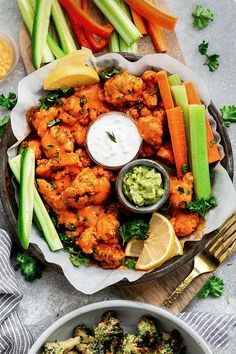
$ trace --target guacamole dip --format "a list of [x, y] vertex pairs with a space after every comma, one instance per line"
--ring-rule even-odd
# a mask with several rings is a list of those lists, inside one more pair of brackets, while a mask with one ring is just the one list
[[149, 206], [154, 204], [161, 199], [165, 192], [163, 188], [162, 178], [161, 173], [157, 172], [155, 168], [144, 165], [140, 165], [132, 168], [124, 175], [122, 183], [123, 192], [127, 199], [136, 206]]

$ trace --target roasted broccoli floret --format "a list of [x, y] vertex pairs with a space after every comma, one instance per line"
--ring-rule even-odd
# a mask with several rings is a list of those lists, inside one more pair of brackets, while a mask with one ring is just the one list
[[119, 338], [123, 336], [123, 330], [120, 326], [120, 319], [116, 316], [114, 312], [110, 311], [109, 311], [102, 316], [102, 320], [93, 327], [95, 338], [103, 342], [109, 341], [113, 339], [114, 338]]
[[83, 325], [78, 325], [74, 330], [74, 334], [73, 332], [74, 337], [80, 337], [81, 339], [81, 343], [89, 343], [93, 342], [94, 338], [92, 335], [92, 331], [88, 328]]
[[110, 341], [112, 342], [107, 342], [106, 345], [106, 354], [122, 354], [121, 347], [122, 342], [122, 338], [114, 338]]
[[140, 319], [140, 320], [137, 326], [138, 328], [138, 335], [146, 342], [150, 344], [156, 343], [158, 339], [159, 336], [155, 321], [152, 317], [144, 316]]
[[125, 335], [122, 346], [122, 351], [120, 351], [124, 354], [146, 354], [150, 353], [150, 350], [144, 346], [143, 347], [143, 342], [142, 338], [133, 334], [129, 334]]
[[173, 331], [169, 333], [163, 332], [162, 334], [159, 342], [155, 348], [155, 349], [154, 353], [161, 354], [175, 354], [179, 353], [179, 352], [181, 345], [182, 342], [181, 337], [178, 331], [177, 330], [173, 330]]
[[105, 349], [103, 343], [102, 343], [94, 338], [93, 342], [89, 343], [82, 343], [77, 346], [77, 349], [83, 354], [105, 354]]
[[81, 338], [79, 337], [74, 337], [76, 338], [71, 338], [67, 340], [58, 342], [49, 342], [45, 343], [42, 353], [43, 354], [65, 354], [67, 353], [77, 345], [80, 344], [81, 340]]

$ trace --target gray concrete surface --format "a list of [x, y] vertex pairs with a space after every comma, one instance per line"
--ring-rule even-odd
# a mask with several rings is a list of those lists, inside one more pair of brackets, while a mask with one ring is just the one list
[[[180, 0], [168, 0], [170, 9], [180, 17], [177, 27], [177, 33], [185, 57], [189, 67], [199, 73], [202, 78], [207, 82], [212, 99], [218, 108], [228, 104], [236, 104], [236, 72], [235, 68], [236, 58], [236, 0]], [[86, 296], [76, 292], [64, 277], [46, 268], [42, 278], [32, 284], [26, 283], [19, 273], [17, 275], [23, 298], [18, 309], [22, 319], [31, 331], [35, 339], [52, 323], [59, 317], [78, 307], [89, 303], [117, 297], [113, 289], [108, 289], [91, 296]], [[236, 254], [230, 260], [219, 269], [218, 274], [225, 280], [225, 291], [223, 297], [217, 300], [211, 299], [202, 300], [194, 299], [186, 311], [206, 311], [214, 313], [236, 313], [236, 286], [235, 282], [236, 266]], [[12, 0], [6, 1], [0, 0], [0, 28], [10, 32], [17, 41], [18, 36], [20, 17], [16, 1]], [[197, 2], [212, 9], [215, 14], [215, 21], [202, 31], [197, 31], [190, 26], [192, 21], [191, 14], [193, 9]], [[197, 46], [203, 40], [209, 41], [209, 52], [220, 54], [220, 69], [214, 73], [210, 73], [206, 66], [202, 65], [203, 59], [197, 51]], [[18, 81], [26, 75], [21, 59], [15, 72], [7, 81], [0, 85], [0, 92], [16, 92]], [[236, 125], [232, 125], [229, 130], [234, 152], [236, 152]], [[223, 353], [231, 354], [235, 353], [236, 338], [232, 333], [231, 347]], [[7, 221], [0, 207], [0, 226], [7, 229]]]

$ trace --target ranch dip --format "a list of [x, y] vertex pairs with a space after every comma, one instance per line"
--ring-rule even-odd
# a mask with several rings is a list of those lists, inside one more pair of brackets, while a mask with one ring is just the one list
[[87, 133], [87, 148], [91, 156], [95, 162], [109, 168], [116, 168], [121, 167], [135, 158], [139, 151], [142, 141], [142, 139], [139, 133], [135, 122], [123, 113], [114, 111], [102, 115], [93, 123], [91, 125]]

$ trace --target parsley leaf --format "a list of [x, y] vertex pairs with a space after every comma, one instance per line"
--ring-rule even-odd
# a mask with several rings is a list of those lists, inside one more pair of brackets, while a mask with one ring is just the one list
[[194, 19], [193, 22], [193, 26], [199, 30], [200, 30], [206, 27], [209, 23], [209, 22], [214, 20], [214, 15], [210, 9], [206, 8], [205, 9], [200, 5], [196, 5], [196, 7], [192, 15]]
[[159, 93], [159, 89], [157, 86], [149, 95], [151, 96], [155, 94], [158, 94]]
[[181, 165], [181, 168], [183, 173], [187, 173], [188, 169], [188, 165], [184, 163]]
[[198, 45], [198, 51], [199, 51], [201, 55], [206, 55], [208, 50], [209, 43], [205, 42], [205, 41], [204, 39], [202, 43]]
[[117, 143], [116, 138], [113, 132], [106, 131], [106, 133], [110, 140], [114, 142], [115, 143]]
[[134, 259], [130, 258], [126, 260], [124, 259], [126, 258], [122, 259], [121, 258], [120, 262], [122, 265], [129, 269], [135, 269], [135, 263]]
[[219, 60], [219, 56], [218, 54], [214, 54], [210, 55], [206, 54], [207, 58], [207, 59], [203, 65], [207, 65], [209, 67], [209, 71], [213, 72], [217, 70], [218, 69], [220, 64], [218, 58]]
[[106, 79], [110, 79], [111, 78], [115, 75], [121, 73], [123, 70], [117, 67], [113, 67], [115, 68], [105, 70], [99, 73], [100, 78], [105, 81]]
[[134, 238], [143, 240], [147, 239], [148, 235], [149, 224], [143, 220], [141, 219], [134, 219], [124, 223], [120, 226], [117, 229], [117, 231], [120, 235], [122, 240], [122, 244], [124, 245], [129, 242], [130, 239]]
[[15, 106], [17, 102], [17, 97], [15, 93], [10, 92], [8, 95], [8, 97], [4, 96], [4, 94], [1, 94], [0, 97], [0, 106], [9, 110], [12, 110]]
[[227, 128], [230, 126], [230, 122], [236, 122], [236, 106], [234, 105], [230, 105], [226, 106], [223, 106], [220, 110], [224, 124]]
[[224, 289], [224, 284], [223, 280], [218, 277], [214, 275], [212, 277], [208, 279], [208, 280], [201, 290], [198, 292], [197, 297], [202, 298], [207, 298], [209, 295], [216, 298], [222, 296]]
[[22, 274], [28, 282], [29, 281], [33, 281], [37, 279], [41, 278], [42, 268], [41, 264], [39, 263], [33, 258], [26, 254], [20, 253], [17, 254], [17, 259], [18, 263], [15, 268], [18, 269], [20, 269]]
[[47, 110], [52, 106], [55, 104], [60, 105], [62, 105], [62, 101], [61, 98], [64, 97], [70, 97], [73, 93], [73, 89], [69, 88], [65, 88], [67, 89], [61, 89], [53, 92], [46, 96], [41, 97], [39, 100], [41, 104], [40, 106], [40, 110]]
[[82, 265], [89, 266], [89, 265], [91, 262], [91, 260], [90, 255], [85, 254], [81, 251], [74, 248], [75, 247], [74, 238], [72, 237], [70, 237], [63, 233], [59, 233], [59, 236], [62, 243], [64, 247], [67, 251], [69, 254], [69, 258], [71, 263], [76, 267], [78, 267]]
[[179, 186], [178, 189], [179, 194], [184, 194], [184, 192], [185, 192], [183, 187]]
[[185, 209], [190, 212], [197, 212], [202, 219], [204, 219], [206, 213], [211, 209], [217, 207], [218, 204], [217, 201], [216, 197], [212, 195], [209, 199], [210, 200], [205, 200], [202, 198], [198, 200], [193, 201], [188, 204], [187, 204]]
[[0, 118], [0, 138], [2, 138], [2, 136], [3, 136], [6, 124], [9, 122], [10, 118], [10, 116], [6, 115], [8, 116], [4, 116], [1, 120]]

